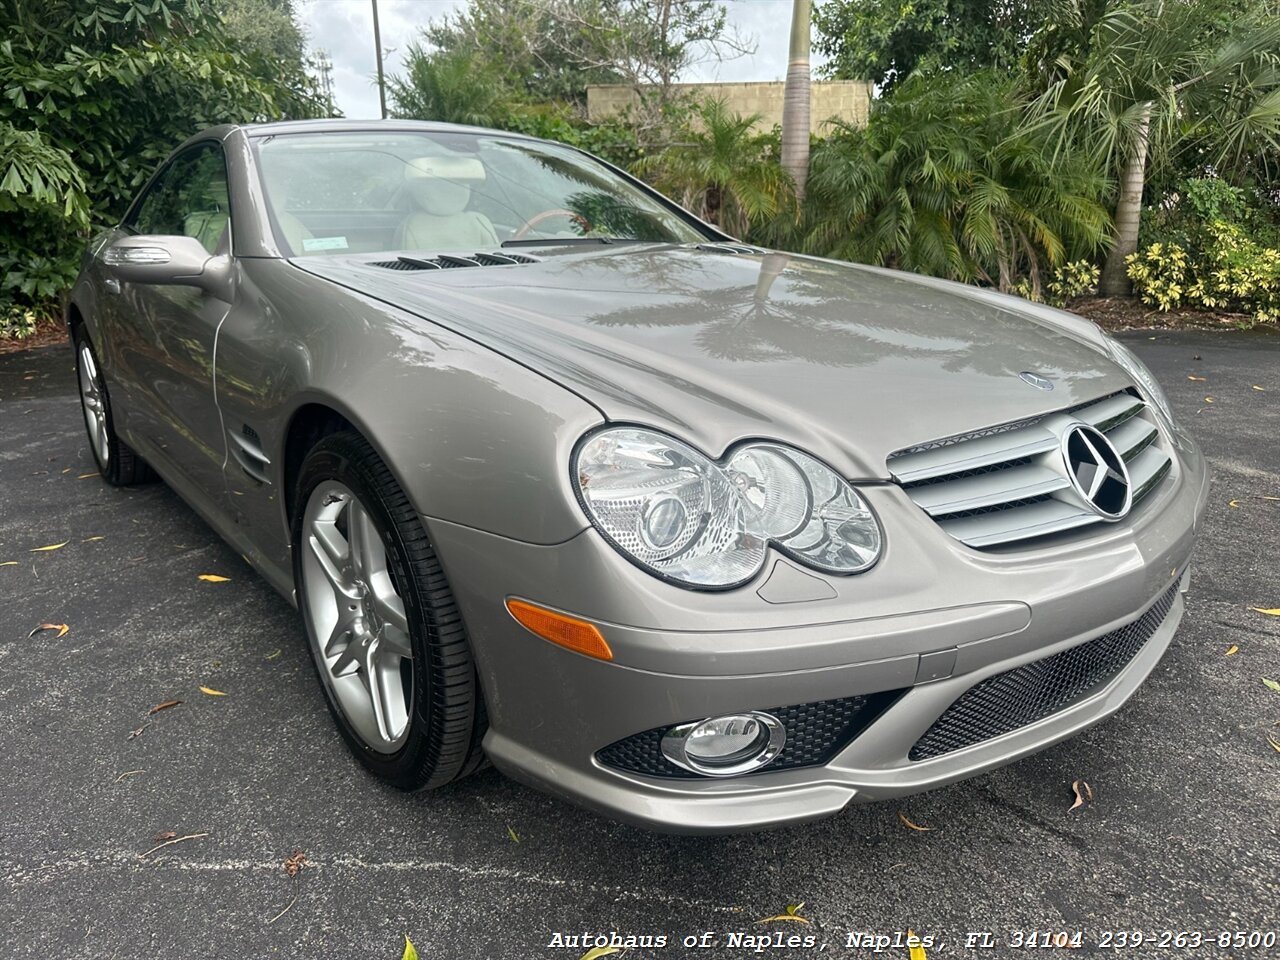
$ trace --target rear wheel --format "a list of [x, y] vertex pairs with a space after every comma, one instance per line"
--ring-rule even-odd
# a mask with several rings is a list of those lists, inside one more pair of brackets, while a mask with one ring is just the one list
[[82, 410], [91, 450], [100, 473], [108, 483], [118, 486], [127, 486], [145, 482], [155, 478], [152, 470], [136, 452], [119, 438], [115, 431], [110, 400], [98, 360], [91, 344], [83, 329], [78, 329], [75, 336], [77, 374]]
[[438, 559], [415, 511], [374, 449], [357, 434], [342, 431], [322, 439], [308, 454], [300, 470], [293, 524], [295, 581], [313, 659], [330, 708], [345, 740], [362, 763], [377, 776], [405, 790], [439, 787], [476, 769], [483, 756], [479, 743], [485, 727], [483, 704], [464, 626]]

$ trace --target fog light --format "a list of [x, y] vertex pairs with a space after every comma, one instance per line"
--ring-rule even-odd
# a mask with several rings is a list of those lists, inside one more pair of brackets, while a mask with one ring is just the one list
[[671, 762], [683, 768], [706, 776], [719, 777], [736, 776], [762, 768], [777, 757], [785, 744], [786, 736], [784, 727], [776, 717], [760, 711], [710, 718], [673, 727], [664, 734], [661, 744], [662, 753]]

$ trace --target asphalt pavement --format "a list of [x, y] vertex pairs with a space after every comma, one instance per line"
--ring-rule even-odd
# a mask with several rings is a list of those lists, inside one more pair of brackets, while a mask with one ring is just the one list
[[[67, 347], [0, 357], [0, 919], [0, 958], [315, 958], [397, 960], [407, 933], [423, 959], [581, 957], [585, 946], [549, 947], [556, 935], [666, 936], [667, 947], [631, 949], [626, 957], [908, 957], [906, 946], [848, 947], [851, 932], [933, 937], [927, 957], [1027, 956], [1012, 946], [1018, 932], [1084, 931], [1079, 955], [1280, 957], [1280, 946], [1104, 949], [1105, 931], [1280, 932], [1280, 757], [1266, 735], [1280, 736], [1280, 696], [1262, 678], [1280, 679], [1280, 619], [1251, 611], [1280, 603], [1280, 336], [1235, 333], [1126, 335], [1166, 386], [1176, 411], [1206, 449], [1215, 474], [1186, 617], [1171, 650], [1139, 693], [1117, 716], [1064, 744], [985, 776], [898, 803], [854, 807], [820, 823], [760, 834], [711, 838], [660, 836], [605, 820], [507, 780], [491, 769], [435, 795], [406, 795], [376, 783], [349, 757], [325, 710], [295, 612], [164, 485], [114, 490], [96, 478], [80, 415]], [[733, 934], [815, 937], [813, 949], [766, 946], [761, 938], [730, 946]], [[1076, 779], [1091, 785], [1094, 800], [1070, 812]], [[969, 932], [991, 934], [991, 950], [966, 949]], [[756, 923], [802, 902], [798, 920]], [[709, 947], [685, 950], [682, 937], [705, 935]], [[284, 861], [300, 851], [306, 863], [291, 877]]]

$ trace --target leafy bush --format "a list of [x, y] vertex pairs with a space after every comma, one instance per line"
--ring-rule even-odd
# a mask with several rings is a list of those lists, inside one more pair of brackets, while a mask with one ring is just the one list
[[22, 339], [34, 333], [37, 327], [38, 315], [35, 310], [29, 307], [22, 307], [11, 304], [0, 304], [0, 339]]
[[1109, 185], [1091, 154], [1070, 148], [1054, 149], [1036, 129], [1025, 125], [1015, 81], [988, 71], [964, 76], [916, 72], [889, 97], [875, 102], [866, 128], [843, 127], [815, 149], [805, 213], [803, 248], [812, 253], [889, 266], [1012, 290], [1021, 276], [1036, 296], [1042, 295], [1042, 273], [1065, 263], [1099, 254], [1110, 232], [1111, 222], [1103, 204]]
[[1076, 260], [1064, 264], [1054, 269], [1052, 277], [1042, 294], [1036, 293], [1030, 278], [1022, 277], [1013, 285], [1012, 292], [1024, 298], [1062, 308], [1073, 299], [1095, 294], [1100, 276], [1100, 268], [1087, 260]]
[[1225, 310], [1250, 314], [1255, 323], [1280, 321], [1280, 249], [1263, 246], [1248, 236], [1239, 225], [1214, 220], [1205, 226], [1201, 243], [1191, 252], [1177, 244], [1154, 243], [1127, 258], [1128, 274], [1143, 302], [1163, 311], [1184, 307]]
[[159, 161], [179, 142], [207, 125], [289, 116], [311, 116], [327, 112], [301, 62], [290, 64], [254, 48], [236, 46], [216, 14], [191, 0], [47, 0], [39, 5], [5, 1], [6, 34], [0, 45], [0, 213], [0, 302], [46, 309], [73, 276], [89, 226], [114, 222]]

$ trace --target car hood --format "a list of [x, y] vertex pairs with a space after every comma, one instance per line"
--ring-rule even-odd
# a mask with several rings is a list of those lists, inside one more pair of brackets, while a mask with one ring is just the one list
[[[905, 447], [1071, 406], [1128, 386], [1127, 376], [1108, 356], [1100, 331], [1087, 321], [998, 294], [899, 272], [786, 254], [716, 252], [686, 246], [630, 245], [584, 251], [580, 247], [527, 264], [416, 271], [373, 266], [378, 257], [310, 257], [292, 261], [300, 268], [445, 326], [543, 374], [595, 404], [609, 420], [644, 423], [676, 434], [714, 456], [747, 437], [780, 439], [805, 447], [851, 478], [887, 478], [886, 456]], [[1017, 375], [1029, 370], [1054, 382], [1051, 392], [1033, 387]]]

